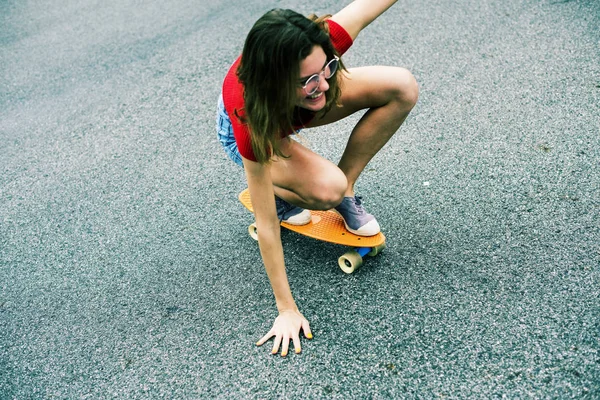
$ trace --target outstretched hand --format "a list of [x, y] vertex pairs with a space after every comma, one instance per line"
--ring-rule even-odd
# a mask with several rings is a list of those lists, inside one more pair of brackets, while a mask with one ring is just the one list
[[272, 354], [277, 354], [281, 345], [281, 356], [285, 357], [288, 353], [289, 343], [290, 339], [292, 340], [296, 354], [301, 353], [301, 348], [299, 334], [301, 328], [305, 337], [309, 339], [313, 338], [308, 321], [298, 310], [283, 310], [276, 319], [271, 330], [255, 344], [259, 347], [272, 337], [275, 337], [272, 352]]

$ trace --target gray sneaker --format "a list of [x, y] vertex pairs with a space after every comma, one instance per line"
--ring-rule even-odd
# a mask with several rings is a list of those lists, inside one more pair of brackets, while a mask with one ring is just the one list
[[276, 207], [278, 217], [281, 222], [285, 222], [292, 225], [305, 225], [311, 221], [311, 215], [310, 211], [296, 206], [287, 202], [279, 197], [275, 197]]
[[374, 216], [371, 214], [367, 213], [362, 204], [362, 197], [357, 196], [353, 197], [345, 197], [339, 205], [334, 208], [343, 218], [347, 230], [359, 236], [373, 236], [380, 232], [380, 227]]

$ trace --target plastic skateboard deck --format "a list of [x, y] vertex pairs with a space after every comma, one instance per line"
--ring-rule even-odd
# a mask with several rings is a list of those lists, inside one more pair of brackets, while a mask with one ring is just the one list
[[[368, 237], [355, 235], [347, 230], [344, 224], [342, 217], [334, 211], [311, 211], [312, 219], [308, 224], [299, 226], [282, 222], [281, 226], [289, 230], [311, 238], [336, 244], [347, 246], [354, 247], [354, 250], [348, 251], [338, 259], [338, 264], [343, 271], [347, 273], [352, 273], [362, 265], [363, 261], [362, 259], [365, 255], [374, 256], [380, 253], [385, 247], [385, 237], [381, 232], [373, 236]], [[249, 190], [245, 189], [240, 193], [238, 197], [240, 201], [250, 212], [254, 212], [251, 202]], [[255, 222], [248, 227], [250, 236], [257, 240], [257, 234]]]

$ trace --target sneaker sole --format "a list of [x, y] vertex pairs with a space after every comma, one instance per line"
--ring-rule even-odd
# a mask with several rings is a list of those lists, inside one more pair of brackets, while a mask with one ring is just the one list
[[[287, 220], [282, 220], [282, 222], [284, 222], [290, 225], [299, 226], [305, 225], [309, 223], [312, 219], [312, 215], [311, 215], [310, 211], [305, 209], [304, 211], [296, 215]], [[294, 220], [294, 218], [302, 217], [301, 216], [306, 213], [308, 215], [303, 218], [303, 219], [298, 220]]]
[[[342, 215], [337, 210], [333, 209], [331, 210], [333, 211], [340, 216], [344, 224], [346, 229], [350, 232], [358, 236], [365, 236], [365, 237], [377, 235], [381, 231], [380, 228], [379, 224], [377, 223], [376, 219], [373, 220], [368, 222], [368, 223], [357, 230], [355, 230], [349, 227], [346, 222]], [[365, 234], [364, 232], [360, 232], [360, 230], [368, 226], [373, 222], [374, 220], [377, 225], [377, 232]]]

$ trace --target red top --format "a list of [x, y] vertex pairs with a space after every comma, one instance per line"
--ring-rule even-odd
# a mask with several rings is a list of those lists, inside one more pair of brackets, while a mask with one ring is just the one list
[[[235, 111], [244, 109], [244, 102], [243, 93], [244, 89], [243, 85], [239, 80], [236, 72], [241, 59], [241, 55], [233, 64], [230, 68], [225, 78], [222, 89], [225, 108], [231, 120], [234, 136], [241, 155], [249, 160], [256, 161], [253, 151], [248, 126], [240, 121], [236, 116]], [[345, 29], [332, 20], [328, 20], [330, 38], [333, 45], [337, 52], [342, 55], [350, 48], [353, 43], [352, 39]], [[309, 121], [314, 117], [314, 113], [310, 113], [311, 115], [304, 119], [305, 123]], [[302, 124], [294, 127], [296, 129], [303, 128]], [[293, 132], [287, 132], [285, 136], [289, 135]]]

